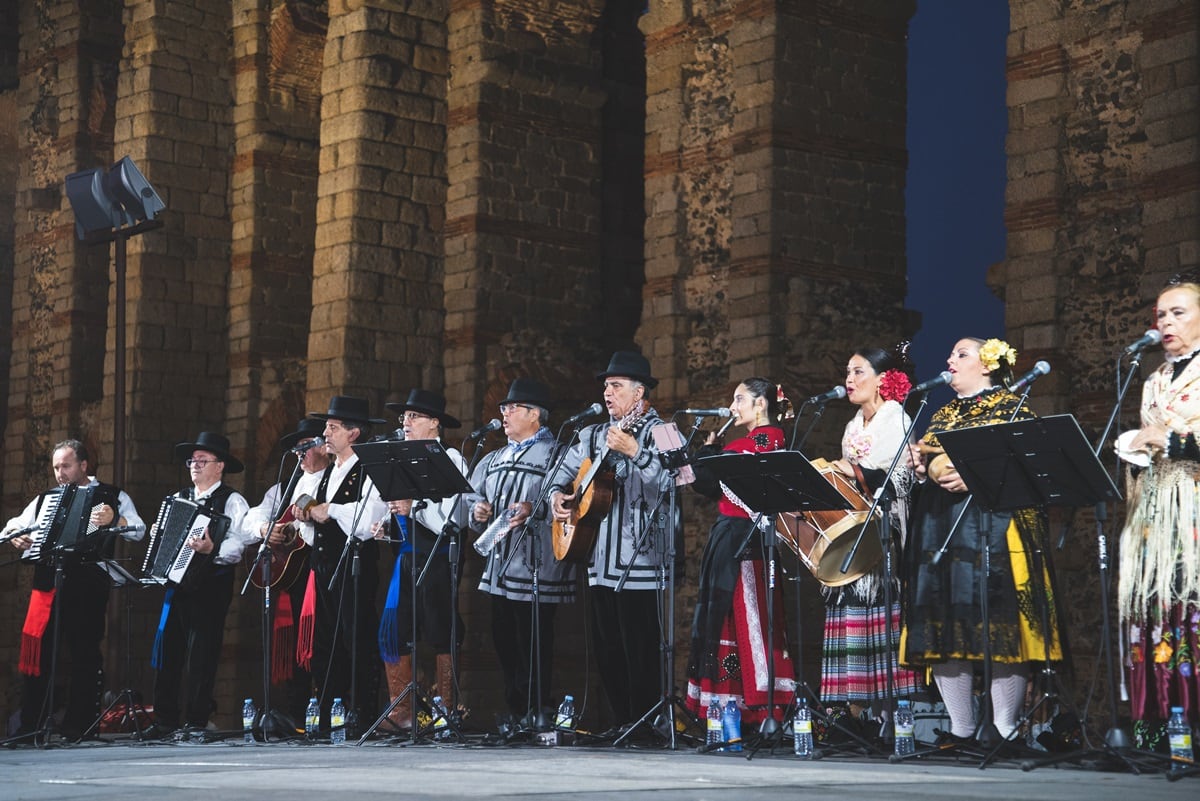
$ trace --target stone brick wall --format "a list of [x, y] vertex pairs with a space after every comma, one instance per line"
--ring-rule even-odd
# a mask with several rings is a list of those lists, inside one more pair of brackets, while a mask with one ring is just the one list
[[[1089, 432], [1100, 433], [1114, 399], [1113, 359], [1123, 346], [1153, 324], [1152, 303], [1168, 276], [1181, 269], [1200, 266], [1200, 129], [1198, 67], [1200, 9], [1188, 1], [1063, 3], [1046, 0], [1012, 0], [1008, 46], [1008, 181], [1006, 198], [1007, 254], [988, 280], [1005, 301], [1008, 337], [1021, 354], [1018, 369], [1044, 357], [1055, 371], [1038, 385], [1035, 404], [1040, 412], [1074, 412]], [[1077, 658], [1096, 653], [1101, 610], [1094, 519], [1088, 510], [1080, 510], [1058, 560], [1060, 589]], [[1140, 391], [1136, 384], [1126, 401], [1121, 428], [1136, 427]], [[1086, 686], [1097, 666], [1090, 659], [1076, 658], [1077, 687]], [[1124, 509], [1110, 510], [1110, 529], [1119, 523]], [[1149, 354], [1144, 373], [1158, 365], [1158, 354]], [[1100, 680], [1101, 700], [1108, 697]]]

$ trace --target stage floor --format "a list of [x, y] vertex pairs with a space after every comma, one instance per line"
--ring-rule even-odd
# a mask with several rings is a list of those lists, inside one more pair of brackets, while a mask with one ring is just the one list
[[29, 800], [86, 798], [90, 801], [127, 801], [132, 798], [281, 800], [346, 798], [477, 799], [560, 798], [635, 801], [639, 798], [737, 801], [808, 797], [879, 798], [894, 801], [931, 801], [941, 799], [1129, 801], [1149, 797], [1159, 801], [1200, 798], [1200, 775], [1169, 782], [1163, 774], [1050, 767], [1024, 773], [1017, 763], [1000, 762], [979, 770], [977, 762], [937, 758], [892, 765], [886, 758], [831, 756], [813, 762], [796, 761], [786, 749], [774, 755], [761, 751], [750, 761], [742, 754], [700, 754], [693, 748], [580, 746], [396, 744], [372, 741], [358, 747], [281, 743], [249, 745], [232, 740], [203, 744], [84, 743], [65, 747], [0, 749], [0, 798]]

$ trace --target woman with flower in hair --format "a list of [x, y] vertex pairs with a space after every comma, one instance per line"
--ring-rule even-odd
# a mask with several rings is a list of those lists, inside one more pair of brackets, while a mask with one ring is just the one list
[[[774, 518], [765, 516], [763, 532], [752, 532], [754, 513], [727, 487], [701, 466], [696, 464], [694, 490], [719, 501], [719, 517], [711, 529], [702, 558], [691, 639], [686, 706], [701, 718], [713, 699], [723, 706], [732, 699], [739, 705], [744, 723], [759, 723], [767, 716], [767, 668], [766, 595], [761, 545], [764, 536], [774, 537]], [[791, 416], [790, 403], [779, 386], [765, 378], [753, 377], [739, 383], [733, 394], [730, 425], [745, 426], [747, 433], [722, 447], [714, 433], [709, 436], [697, 457], [728, 453], [764, 453], [785, 447], [785, 434], [778, 421]], [[793, 696], [795, 673], [793, 663], [787, 652], [781, 593], [774, 594], [773, 640], [769, 652], [774, 664], [774, 717], [780, 718]]]
[[[862, 707], [872, 707], [871, 714], [886, 720], [890, 697], [908, 697], [922, 685], [918, 675], [896, 663], [900, 624], [898, 560], [894, 557], [890, 611], [885, 603], [883, 561], [866, 574], [845, 586], [825, 588], [826, 605], [820, 697], [824, 703], [850, 703], [857, 718]], [[864, 495], [870, 498], [884, 481], [893, 459], [902, 446], [911, 421], [901, 405], [911, 386], [912, 365], [907, 356], [908, 342], [901, 343], [894, 353], [878, 348], [857, 349], [847, 363], [845, 384], [848, 400], [859, 408], [846, 426], [842, 440], [842, 457], [831, 464], [859, 485]], [[909, 493], [913, 482], [911, 453], [906, 449], [892, 478], [891, 529], [894, 543], [901, 547], [905, 539]], [[891, 667], [891, 688], [888, 683], [889, 662]]]
[[1122, 439], [1118, 452], [1131, 466], [1127, 487], [1128, 517], [1120, 538], [1118, 570], [1118, 608], [1124, 636], [1128, 637], [1129, 688], [1136, 746], [1155, 749], [1163, 739], [1170, 706], [1181, 706], [1193, 727], [1200, 718], [1200, 676], [1195, 665], [1200, 644], [1200, 542], [1194, 533], [1200, 528], [1200, 445], [1200, 335], [1200, 280], [1187, 274], [1174, 277], [1158, 296], [1155, 311], [1157, 328], [1161, 333], [1165, 361], [1144, 383], [1141, 405], [1141, 428]]
[[[929, 666], [949, 714], [952, 731], [943, 734], [948, 741], [969, 740], [978, 732], [972, 695], [975, 670], [984, 662], [986, 644], [990, 644], [991, 682], [987, 690], [996, 731], [1006, 739], [1014, 735], [1024, 700], [1029, 661], [1044, 659], [1046, 638], [1050, 640], [1051, 659], [1062, 659], [1046, 568], [1036, 569], [1033, 554], [1046, 552], [1046, 519], [1041, 509], [990, 512], [974, 501], [955, 467], [941, 448], [938, 435], [947, 431], [1027, 419], [1035, 416], [1008, 387], [1017, 353], [1003, 340], [966, 338], [956, 343], [947, 361], [957, 398], [936, 411], [920, 443], [916, 474], [922, 484], [916, 496], [910, 542], [905, 554], [906, 578], [901, 662], [910, 667]], [[985, 627], [981, 598], [986, 587], [988, 619]], [[989, 729], [978, 729], [985, 743], [995, 734]], [[940, 559], [937, 554], [952, 531], [948, 549]]]

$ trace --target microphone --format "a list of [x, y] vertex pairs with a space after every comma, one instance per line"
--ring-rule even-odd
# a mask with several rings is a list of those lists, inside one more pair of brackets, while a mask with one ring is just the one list
[[731, 417], [732, 413], [730, 409], [725, 407], [720, 408], [704, 409], [683, 409], [682, 413], [701, 417], [708, 416], [726, 418]]
[[116, 526], [104, 530], [104, 533], [112, 534], [141, 533], [145, 531], [145, 524], [134, 524], [132, 525]]
[[563, 426], [572, 426], [591, 416], [597, 415], [603, 412], [605, 407], [600, 403], [597, 402], [592, 404], [584, 410], [577, 414], [569, 418], [564, 422]]
[[469, 434], [468, 439], [476, 439], [480, 437], [485, 436], [489, 433], [502, 429], [502, 424], [500, 420], [494, 418], [485, 425], [473, 431]]
[[1145, 348], [1159, 344], [1162, 340], [1162, 335], [1160, 331], [1156, 329], [1149, 329], [1142, 336], [1124, 349], [1123, 354], [1128, 355], [1139, 352]]
[[909, 395], [926, 393], [939, 386], [948, 385], [953, 378], [953, 374], [948, 371], [942, 371], [938, 376], [934, 378], [921, 383], [915, 386], [910, 390]]
[[292, 452], [297, 455], [302, 455], [312, 448], [321, 446], [327, 443], [322, 436], [318, 436], [307, 442], [292, 448]]
[[1010, 391], [1016, 393], [1020, 392], [1039, 378], [1051, 372], [1051, 366], [1045, 361], [1040, 360], [1036, 362], [1032, 369], [1020, 378], [1010, 387]]
[[823, 404], [836, 399], [844, 399], [848, 393], [843, 385], [839, 385], [826, 392], [816, 396], [811, 397], [804, 401], [804, 405], [813, 404]]

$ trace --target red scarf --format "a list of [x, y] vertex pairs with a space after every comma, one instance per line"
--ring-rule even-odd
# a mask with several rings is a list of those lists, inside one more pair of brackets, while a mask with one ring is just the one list
[[315, 594], [315, 571], [310, 571], [301, 610], [299, 633], [296, 652], [296, 661], [305, 671], [310, 669], [312, 656], [315, 625]]
[[34, 589], [31, 593], [29, 606], [23, 628], [19, 664], [20, 673], [30, 676], [39, 676], [41, 672], [42, 641], [49, 621], [55, 594], [55, 589], [41, 590]]

